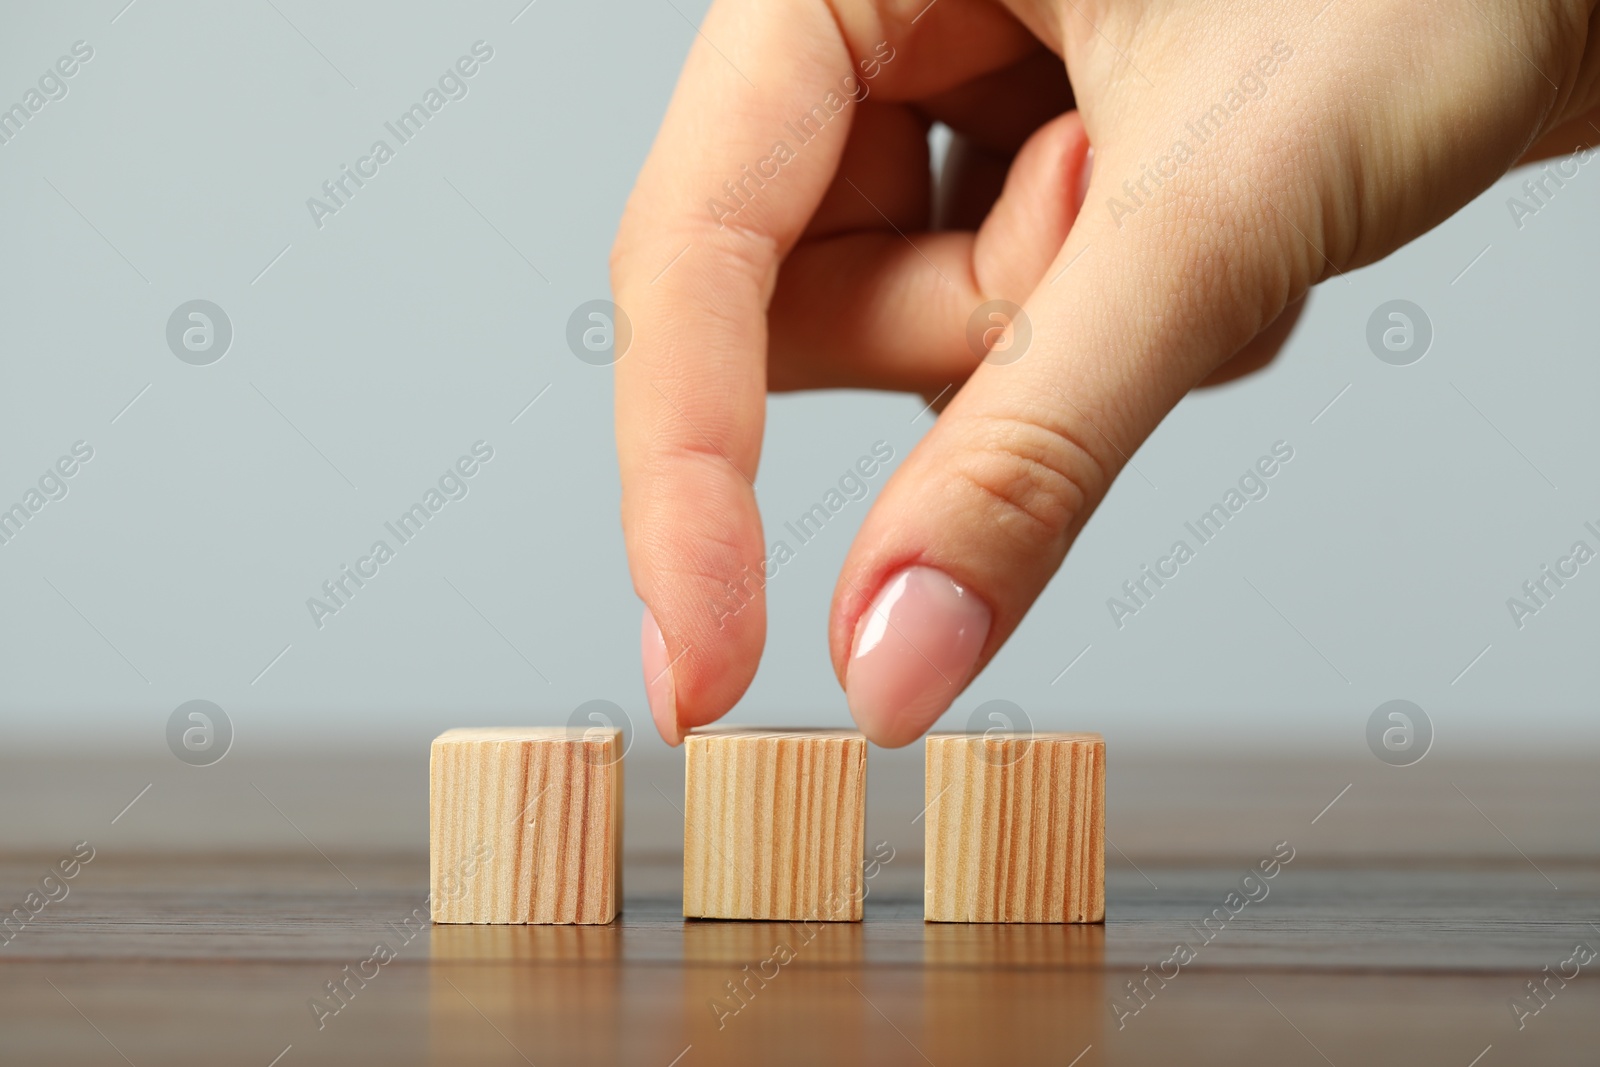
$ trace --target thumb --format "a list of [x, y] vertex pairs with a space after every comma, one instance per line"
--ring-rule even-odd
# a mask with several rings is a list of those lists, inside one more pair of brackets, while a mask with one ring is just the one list
[[926, 731], [1013, 632], [1130, 456], [1185, 394], [1278, 316], [1290, 296], [1308, 286], [1308, 256], [1287, 254], [1289, 243], [1261, 220], [1272, 213], [1240, 181], [1245, 200], [1193, 189], [1124, 213], [1111, 195], [1134, 154], [1099, 152], [1084, 209], [1061, 251], [1007, 332], [884, 488], [846, 559], [831, 610], [829, 647], [857, 726], [874, 742], [888, 747], [908, 744]]

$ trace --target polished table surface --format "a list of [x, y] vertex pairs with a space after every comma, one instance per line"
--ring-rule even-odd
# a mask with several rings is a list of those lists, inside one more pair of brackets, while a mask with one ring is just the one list
[[[884, 842], [861, 924], [684, 921], [680, 915], [682, 758], [642, 742], [628, 758], [624, 915], [608, 927], [446, 927], [421, 924], [426, 895], [426, 751], [398, 756], [235, 753], [211, 768], [190, 768], [166, 757], [91, 758], [67, 755], [0, 760], [0, 909], [16, 908], [79, 840], [95, 849], [56, 900], [0, 945], [0, 1064], [514, 1064], [894, 1063], [1203, 1064], [1586, 1064], [1600, 1062], [1600, 960], [1573, 964], [1575, 945], [1600, 946], [1600, 755], [1489, 757], [1434, 753], [1413, 768], [1388, 768], [1369, 755], [1112, 755], [1109, 767], [1107, 922], [1102, 926], [939, 925], [921, 921], [921, 749], [870, 755], [868, 842]], [[1256, 901], [1229, 897], [1250, 867], [1293, 851], [1271, 880], [1247, 884]]]

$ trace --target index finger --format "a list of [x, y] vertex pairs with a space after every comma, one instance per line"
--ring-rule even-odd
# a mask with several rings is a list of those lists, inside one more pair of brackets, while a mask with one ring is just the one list
[[628, 204], [611, 258], [614, 299], [632, 321], [632, 346], [617, 365], [615, 402], [624, 531], [634, 585], [645, 606], [641, 647], [652, 715], [664, 739], [676, 745], [686, 728], [716, 720], [743, 694], [755, 672], [766, 634], [762, 530], [753, 488], [764, 423], [767, 306], [782, 256], [796, 242], [832, 179], [850, 126], [850, 95], [861, 93], [862, 77], [825, 3], [771, 4], [717, 0], [699, 32], [658, 136]]

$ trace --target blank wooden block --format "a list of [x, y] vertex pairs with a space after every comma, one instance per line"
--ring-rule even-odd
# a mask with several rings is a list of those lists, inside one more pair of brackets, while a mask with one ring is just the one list
[[934, 734], [926, 739], [925, 920], [932, 922], [985, 922], [1083, 923], [1104, 921], [1104, 813], [1105, 747], [1101, 735], [1081, 733], [990, 735]]
[[858, 732], [838, 730], [773, 731], [744, 728], [715, 727], [693, 730], [686, 739], [684, 910], [685, 917], [790, 921], [859, 921], [862, 917], [866, 740]]
[[430, 756], [430, 904], [434, 923], [609, 923], [621, 905], [622, 780], [622, 731], [612, 729], [513, 727], [450, 730], [433, 740]]

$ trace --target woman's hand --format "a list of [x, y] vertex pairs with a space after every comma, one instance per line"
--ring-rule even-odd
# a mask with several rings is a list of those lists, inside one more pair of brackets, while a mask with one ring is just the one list
[[[1402, 0], [882, 0], [715, 0], [627, 208], [613, 254], [613, 294], [632, 322], [632, 346], [617, 368], [617, 426], [626, 538], [635, 585], [646, 606], [642, 652], [653, 717], [668, 742], [728, 711], [752, 680], [765, 638], [765, 601], [758, 583], [743, 584], [744, 609], [731, 611], [730, 585], [761, 570], [765, 542], [753, 490], [768, 389], [863, 387], [909, 390], [946, 404], [938, 422], [885, 485], [844, 565], [831, 610], [830, 650], [857, 724], [876, 743], [901, 746], [919, 737], [1008, 639], [1131, 454], [1190, 388], [1260, 366], [1278, 349], [1307, 290], [1322, 278], [1375, 261], [1441, 222], [1526, 155], [1566, 151], [1600, 137], [1588, 120], [1600, 99], [1591, 2], [1472, 0], [1453, 6]], [[937, 118], [957, 133], [937, 202], [929, 177], [926, 129]]]

